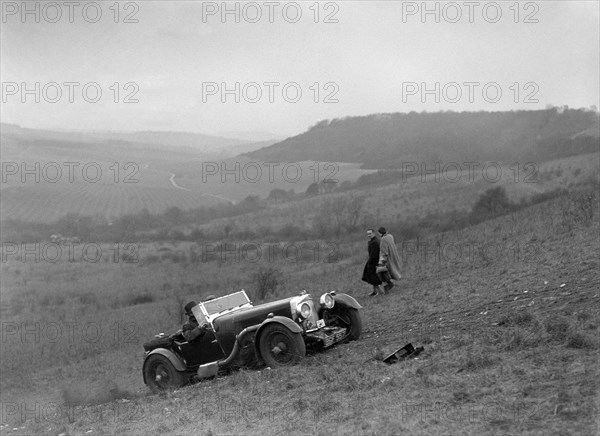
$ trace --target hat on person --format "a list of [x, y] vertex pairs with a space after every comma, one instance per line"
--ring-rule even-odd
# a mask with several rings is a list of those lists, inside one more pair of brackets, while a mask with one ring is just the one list
[[190, 301], [192, 302], [187, 303], [184, 308], [185, 312], [185, 313], [189, 313], [193, 310], [191, 309], [197, 305], [198, 304], [194, 301]]
[[380, 227], [378, 230], [378, 231], [380, 234], [384, 234], [386, 233], [386, 229], [384, 227]]

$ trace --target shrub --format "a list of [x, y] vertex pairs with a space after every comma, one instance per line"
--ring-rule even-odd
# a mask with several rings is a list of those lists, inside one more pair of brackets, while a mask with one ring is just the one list
[[148, 254], [144, 259], [145, 262], [149, 264], [160, 262], [160, 257], [156, 255], [152, 254]]
[[283, 226], [278, 232], [279, 236], [284, 239], [299, 239], [305, 235], [305, 233], [302, 229], [297, 226], [288, 223]]
[[144, 292], [146, 293], [135, 295], [130, 296], [126, 299], [125, 304], [127, 306], [131, 306], [140, 304], [149, 303], [155, 301], [154, 296], [147, 292]]
[[593, 193], [583, 193], [570, 198], [570, 203], [568, 207], [563, 210], [563, 224], [570, 230], [576, 227], [589, 226], [593, 219], [594, 212], [595, 192]]
[[480, 220], [484, 220], [488, 218], [506, 213], [514, 208], [508, 199], [504, 187], [499, 186], [497, 187], [488, 189], [481, 195], [473, 207], [471, 214], [472, 218], [476, 221]]
[[281, 273], [279, 269], [270, 265], [269, 267], [260, 267], [259, 270], [254, 273], [253, 277], [253, 281], [255, 285], [255, 299], [262, 300], [269, 294], [274, 294], [280, 284]]
[[78, 297], [79, 303], [83, 305], [98, 306], [98, 300], [96, 294], [92, 293], [83, 293], [85, 294], [80, 294]]

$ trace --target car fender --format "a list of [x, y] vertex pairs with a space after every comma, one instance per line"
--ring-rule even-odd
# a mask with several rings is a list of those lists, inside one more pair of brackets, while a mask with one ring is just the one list
[[256, 354], [261, 359], [259, 347], [260, 337], [265, 327], [269, 324], [273, 323], [277, 323], [281, 324], [287, 328], [291, 331], [295, 333], [302, 333], [303, 329], [295, 322], [291, 319], [284, 316], [275, 316], [268, 318], [262, 322], [256, 333], [256, 338], [254, 343]]
[[275, 316], [268, 318], [262, 322], [257, 332], [256, 337], [260, 337], [260, 335], [265, 326], [271, 323], [275, 322], [279, 323], [283, 325], [293, 332], [298, 333], [302, 333], [303, 329], [295, 322], [291, 319], [287, 317], [283, 316]]
[[362, 308], [358, 301], [351, 296], [347, 294], [334, 294], [333, 297], [335, 302], [335, 306], [338, 306], [342, 308], [352, 308], [357, 310]]
[[144, 369], [143, 372], [144, 383], [146, 384], [145, 371], [145, 366], [148, 359], [151, 355], [158, 354], [162, 355], [168, 359], [173, 365], [177, 371], [185, 371], [186, 367], [182, 360], [174, 353], [168, 349], [162, 348], [156, 348], [146, 355], [143, 366]]

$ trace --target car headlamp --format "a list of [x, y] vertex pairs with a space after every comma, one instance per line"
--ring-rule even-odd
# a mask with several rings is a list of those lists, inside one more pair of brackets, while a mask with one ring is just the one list
[[302, 317], [306, 319], [309, 318], [309, 317], [311, 313], [311, 308], [309, 304], [307, 303], [303, 303], [300, 307], [300, 314]]
[[320, 298], [320, 303], [324, 308], [329, 309], [333, 308], [334, 304], [335, 304], [334, 299], [331, 294], [328, 293], [324, 293]]

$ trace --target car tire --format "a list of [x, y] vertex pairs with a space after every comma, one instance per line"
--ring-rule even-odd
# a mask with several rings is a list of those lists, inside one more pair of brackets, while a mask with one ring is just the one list
[[176, 369], [168, 358], [160, 354], [154, 354], [149, 356], [144, 366], [144, 375], [147, 384], [153, 393], [158, 393], [184, 386], [186, 383], [186, 374]]
[[348, 332], [347, 339], [349, 341], [356, 340], [360, 338], [362, 331], [362, 317], [357, 309], [349, 308], [346, 312], [347, 316], [350, 321], [349, 334]]
[[293, 332], [283, 325], [276, 323], [271, 323], [265, 326], [259, 337], [259, 350], [262, 358], [266, 365], [273, 368], [294, 365], [301, 361], [306, 353], [306, 348], [304, 340], [301, 334]]
[[359, 339], [362, 332], [362, 318], [358, 310], [353, 308], [335, 308], [331, 311], [326, 311], [323, 315], [327, 325], [332, 325], [340, 327], [344, 327], [348, 329], [346, 336], [343, 338], [342, 342], [347, 342]]

